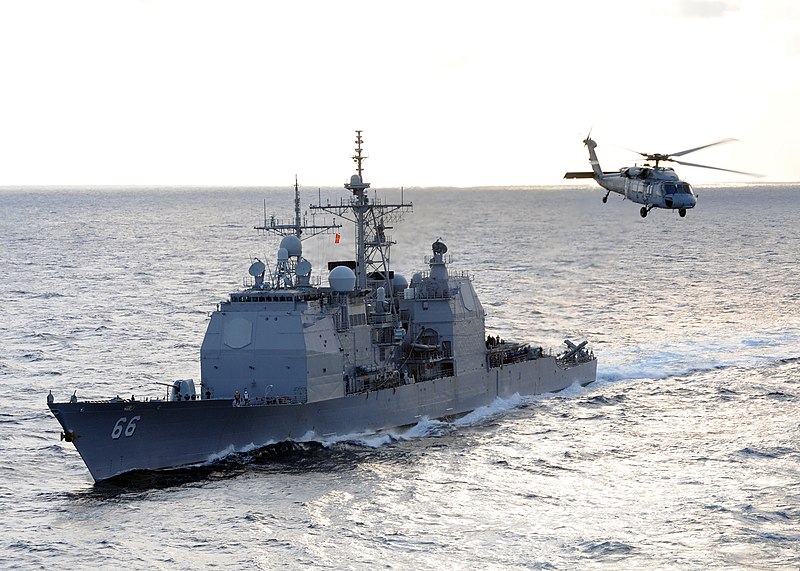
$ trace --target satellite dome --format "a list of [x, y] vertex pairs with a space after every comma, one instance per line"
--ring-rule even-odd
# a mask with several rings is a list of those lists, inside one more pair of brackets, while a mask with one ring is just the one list
[[281, 240], [280, 247], [286, 249], [288, 256], [293, 257], [298, 257], [302, 255], [302, 243], [298, 236], [290, 235], [286, 236]]
[[330, 271], [328, 279], [332, 289], [337, 292], [349, 292], [354, 290], [356, 281], [355, 273], [348, 266], [337, 266]]
[[393, 286], [393, 291], [396, 293], [400, 293], [408, 287], [408, 283], [407, 279], [403, 276], [399, 274], [395, 273], [392, 284]]
[[284, 248], [280, 247], [282, 248], [279, 248], [277, 254], [277, 258], [279, 262], [284, 262], [288, 260], [288, 255], [289, 257], [288, 251]]
[[362, 184], [362, 180], [360, 176], [357, 174], [355, 174], [351, 176], [350, 183], [352, 185], [358, 185]]

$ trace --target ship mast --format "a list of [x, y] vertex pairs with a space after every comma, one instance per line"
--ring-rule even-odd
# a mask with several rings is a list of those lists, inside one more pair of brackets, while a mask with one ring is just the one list
[[294, 184], [295, 192], [295, 220], [296, 234], [298, 238], [301, 238], [302, 232], [300, 212], [300, 206], [299, 189], [297, 175], [295, 175], [295, 186]]
[[343, 186], [352, 191], [354, 198], [352, 208], [356, 218], [356, 238], [357, 284], [361, 289], [366, 288], [366, 252], [365, 237], [366, 233], [365, 220], [366, 214], [369, 210], [369, 201], [364, 192], [371, 184], [363, 182], [363, 162], [368, 157], [362, 156], [362, 146], [363, 142], [361, 130], [356, 130], [356, 146], [355, 153], [352, 157], [357, 166], [357, 175], [352, 176], [350, 183]]
[[[354, 161], [357, 165], [357, 174], [360, 176], [358, 177], [363, 179], [363, 170], [362, 161], [368, 158], [362, 155], [362, 149], [363, 139], [361, 134], [363, 130], [356, 130], [356, 141], [357, 147], [355, 150], [356, 154], [352, 157]], [[365, 186], [369, 187], [369, 183]]]
[[352, 192], [353, 197], [348, 204], [332, 205], [311, 205], [310, 209], [320, 209], [352, 221], [356, 227], [356, 284], [359, 289], [368, 289], [368, 280], [377, 281], [372, 276], [377, 273], [381, 276], [377, 279], [385, 282], [387, 294], [392, 294], [392, 284], [389, 278], [389, 254], [391, 245], [395, 243], [384, 232], [392, 226], [386, 226], [387, 222], [400, 221], [403, 212], [412, 210], [413, 204], [401, 202], [397, 204], [383, 204], [376, 197], [371, 201], [365, 192], [371, 185], [363, 180], [363, 161], [367, 158], [363, 153], [362, 130], [356, 130], [355, 153], [352, 158], [356, 164], [356, 174], [352, 175], [349, 182], [343, 186]]
[[[305, 219], [301, 218], [301, 213], [299, 187], [297, 175], [295, 175], [294, 189], [295, 193], [294, 201], [295, 205], [295, 217], [293, 222], [289, 222], [278, 220], [273, 214], [268, 220], [266, 212], [266, 198], [264, 201], [264, 220], [263, 225], [253, 227], [258, 230], [282, 236], [294, 235], [303, 240], [332, 230], [341, 228], [341, 224], [334, 223], [318, 225], [314, 223], [309, 224]], [[303, 236], [304, 231], [309, 232]]]

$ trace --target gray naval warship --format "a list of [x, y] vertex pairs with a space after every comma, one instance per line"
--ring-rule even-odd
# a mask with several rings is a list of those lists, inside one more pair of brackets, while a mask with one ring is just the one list
[[559, 391], [575, 383], [586, 385], [596, 379], [596, 357], [582, 344], [565, 341], [568, 349], [557, 355], [527, 343], [504, 341], [485, 333], [485, 313], [468, 274], [450, 271], [447, 245], [439, 239], [433, 243], [427, 271], [414, 274], [410, 282], [389, 268], [390, 239], [386, 227], [412, 208], [411, 203], [388, 204], [366, 194], [370, 184], [363, 181], [362, 131], [356, 131], [356, 172], [345, 186], [353, 195], [337, 204], [314, 205], [310, 208], [341, 217], [355, 225], [355, 259], [328, 263], [328, 287], [312, 280], [312, 264], [302, 256], [302, 239], [334, 227], [306, 225], [301, 222], [298, 188], [295, 182], [295, 223], [281, 224], [272, 218], [259, 228], [282, 236], [274, 266], [253, 260], [244, 288], [229, 295], [212, 313], [201, 348], [201, 376], [199, 387], [191, 380], [175, 380], [164, 398], [80, 401], [74, 392], [68, 402], [56, 402], [52, 392], [47, 397], [49, 409], [62, 426], [61, 438], [74, 444], [96, 482], [134, 471], [167, 469], [212, 463], [230, 454], [286, 441], [312, 441], [414, 425], [423, 419], [455, 418], [502, 398]]

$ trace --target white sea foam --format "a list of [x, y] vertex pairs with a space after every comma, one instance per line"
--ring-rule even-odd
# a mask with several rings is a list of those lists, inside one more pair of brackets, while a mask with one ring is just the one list
[[[542, 395], [522, 396], [515, 394], [507, 398], [496, 398], [491, 404], [480, 407], [452, 421], [424, 417], [414, 425], [406, 428], [397, 428], [375, 432], [362, 432], [331, 436], [320, 438], [312, 432], [307, 434], [300, 440], [319, 442], [324, 446], [329, 447], [344, 443], [371, 448], [379, 448], [397, 442], [409, 441], [445, 435], [454, 430], [466, 427], [476, 426], [501, 416], [511, 410], [536, 401], [552, 397], [552, 393]], [[576, 383], [556, 394], [563, 396], [577, 396], [587, 389]]]
[[755, 337], [751, 332], [745, 337], [716, 336], [713, 332], [699, 340], [689, 339], [660, 342], [648, 341], [636, 347], [625, 347], [599, 353], [598, 378], [605, 380], [656, 379], [690, 374], [694, 372], [733, 367], [755, 367], [771, 363], [790, 355], [800, 355], [800, 333], [795, 328], [776, 331], [763, 331]]
[[399, 428], [377, 431], [356, 432], [340, 435], [332, 435], [320, 437], [312, 433], [307, 434], [303, 437], [303, 441], [309, 441], [320, 442], [323, 446], [330, 447], [344, 443], [352, 444], [369, 448], [377, 448], [388, 445], [394, 442], [412, 440], [441, 434], [450, 424], [443, 421], [422, 418], [419, 422], [405, 429]]
[[217, 453], [211, 454], [204, 463], [206, 464], [210, 464], [221, 461], [237, 452], [234, 446], [230, 445], [221, 451]]

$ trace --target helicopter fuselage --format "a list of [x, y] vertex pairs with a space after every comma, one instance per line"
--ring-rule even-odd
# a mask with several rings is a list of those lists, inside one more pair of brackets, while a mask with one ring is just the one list
[[681, 180], [672, 168], [648, 165], [622, 168], [617, 172], [604, 172], [601, 168], [595, 150], [597, 143], [588, 137], [583, 143], [588, 147], [592, 172], [567, 172], [564, 178], [592, 178], [608, 192], [603, 199], [604, 204], [611, 192], [617, 193], [636, 203], [644, 205], [639, 212], [644, 218], [652, 208], [657, 208], [678, 210], [679, 216], [684, 217], [687, 210], [696, 206], [697, 198], [689, 184]]
[[598, 184], [609, 191], [620, 194], [632, 201], [650, 208], [676, 209], [680, 211], [693, 208], [696, 204], [697, 198], [689, 184], [680, 180], [677, 175], [671, 168], [655, 167], [644, 167], [629, 167], [620, 170], [619, 174], [605, 174], [601, 177], [594, 177]]

